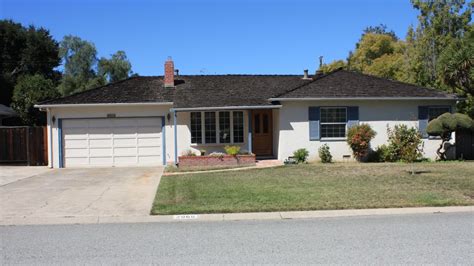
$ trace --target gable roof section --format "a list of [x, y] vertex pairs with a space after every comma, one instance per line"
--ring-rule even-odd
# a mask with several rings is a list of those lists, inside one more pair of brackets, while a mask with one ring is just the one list
[[421, 98], [432, 99], [458, 99], [455, 95], [409, 84], [344, 70], [338, 70], [314, 79], [302, 79], [300, 75], [182, 75], [175, 77], [175, 88], [164, 88], [162, 76], [146, 77], [133, 77], [114, 83], [61, 98], [43, 102], [37, 105], [88, 104], [100, 104], [173, 103], [173, 108], [235, 107], [242, 107], [247, 106], [260, 107], [271, 106], [273, 101], [309, 99], [377, 99], [381, 98], [392, 99], [417, 99]]
[[294, 99], [315, 98], [319, 99], [356, 98], [389, 98], [400, 99], [407, 98], [452, 99], [458, 99], [456, 95], [446, 93], [432, 89], [410, 84], [350, 71], [339, 69], [318, 78], [306, 85], [298, 88], [291, 89], [272, 98], [272, 100]]
[[304, 80], [298, 75], [205, 75], [201, 76], [184, 76], [183, 79], [188, 83], [188, 87], [177, 86], [174, 102], [174, 108], [188, 108], [211, 107], [240, 106], [267, 106], [272, 104], [268, 99], [275, 95], [286, 91], [290, 88], [295, 88], [312, 82], [312, 80]]
[[172, 102], [173, 100], [175, 90], [166, 88], [163, 87], [162, 79], [154, 77], [133, 77], [93, 89], [88, 90], [61, 98], [51, 100], [40, 103], [39, 105], [78, 104], [96, 104], [119, 103], [149, 103]]

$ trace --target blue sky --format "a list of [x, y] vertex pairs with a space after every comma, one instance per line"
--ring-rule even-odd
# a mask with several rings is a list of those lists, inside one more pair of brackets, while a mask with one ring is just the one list
[[85, 0], [81, 1], [61, 0], [0, 0], [0, 17], [11, 19], [26, 25], [31, 24], [47, 28], [58, 41], [65, 35], [72, 34], [94, 43], [100, 56], [108, 56], [118, 50], [124, 50], [132, 63], [133, 71], [142, 75], [162, 75], [164, 62], [168, 56], [172, 56], [181, 74], [298, 74], [309, 68], [312, 73], [317, 66], [318, 57], [323, 54], [325, 63], [337, 59], [344, 59], [360, 37], [362, 30], [369, 25], [385, 24], [403, 39], [410, 24], [416, 25], [417, 12], [412, 7], [409, 0], [315, 0], [311, 1], [295, 0], [253, 0], [213, 0], [194, 1], [188, 0], [163, 1]]

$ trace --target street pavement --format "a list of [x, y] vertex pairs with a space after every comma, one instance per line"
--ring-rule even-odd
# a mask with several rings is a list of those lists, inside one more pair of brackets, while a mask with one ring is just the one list
[[188, 222], [108, 224], [5, 226], [0, 226], [1, 253], [0, 265], [19, 264], [55, 264], [59, 265], [82, 264], [268, 264], [282, 263], [287, 264], [455, 264], [473, 265], [474, 257], [474, 213], [447, 213], [346, 217], [288, 220]]

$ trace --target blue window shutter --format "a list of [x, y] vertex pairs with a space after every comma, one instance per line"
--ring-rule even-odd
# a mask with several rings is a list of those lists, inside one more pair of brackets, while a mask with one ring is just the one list
[[347, 127], [349, 128], [351, 127], [359, 124], [359, 107], [357, 106], [349, 106], [351, 107], [347, 107]]
[[428, 123], [429, 110], [428, 106], [419, 106], [418, 109], [419, 130], [423, 138], [428, 138], [428, 134], [427, 134], [426, 130]]
[[320, 138], [320, 107], [309, 107], [309, 132], [310, 140], [319, 140]]

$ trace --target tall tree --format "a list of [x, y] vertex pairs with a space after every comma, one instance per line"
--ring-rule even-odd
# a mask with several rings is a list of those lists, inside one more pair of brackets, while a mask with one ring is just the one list
[[60, 73], [54, 69], [60, 64], [60, 59], [58, 54], [59, 48], [58, 43], [53, 39], [48, 30], [41, 28], [37, 28], [33, 26], [25, 27], [10, 20], [0, 20], [0, 103], [7, 105], [11, 104], [13, 90], [18, 78], [23, 75], [30, 75], [39, 74], [55, 82], [60, 78]]
[[131, 64], [126, 55], [125, 51], [118, 51], [112, 55], [110, 59], [102, 57], [99, 61], [98, 66], [98, 72], [99, 76], [102, 76], [106, 78], [108, 82], [114, 82], [128, 78], [132, 73], [131, 68]]
[[440, 62], [439, 63], [440, 56], [444, 49], [450, 45], [454, 40], [462, 38], [470, 26], [472, 11], [472, 1], [467, 4], [465, 0], [411, 0], [413, 7], [419, 11], [418, 22], [416, 29], [410, 33], [414, 47], [412, 57], [410, 70], [415, 71], [416, 83], [424, 86], [439, 87], [445, 87], [439, 74]]
[[34, 75], [24, 75], [19, 78], [17, 83], [15, 86], [12, 99], [13, 100], [12, 105], [13, 109], [18, 113], [25, 124], [30, 125], [43, 125], [46, 123], [45, 114], [33, 106], [39, 102], [55, 98], [59, 96], [59, 94], [52, 80], [44, 78], [41, 74], [36, 74]]
[[97, 77], [95, 68], [97, 63], [97, 52], [93, 43], [81, 39], [81, 38], [74, 36], [68, 35], [63, 38], [60, 44], [60, 55], [63, 61], [64, 67], [63, 76], [58, 89], [64, 95], [70, 95], [70, 94], [83, 91], [104, 83], [101, 79]]

